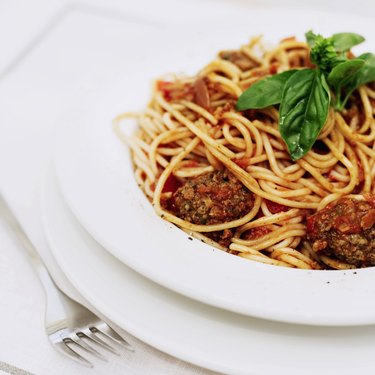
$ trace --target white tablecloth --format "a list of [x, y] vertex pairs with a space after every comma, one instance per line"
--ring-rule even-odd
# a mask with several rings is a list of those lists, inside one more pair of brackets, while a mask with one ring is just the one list
[[[229, 13], [228, 8], [249, 9], [249, 6], [283, 6], [287, 3], [299, 7], [308, 5], [303, 1], [221, 1], [205, 0], [179, 1], [165, 0], [157, 2], [142, 0], [132, 2], [99, 0], [67, 2], [62, 0], [0, 0], [0, 188], [14, 209], [33, 242], [38, 247], [48, 263], [52, 266], [41, 223], [40, 190], [44, 174], [50, 162], [54, 123], [71, 89], [90, 63], [106, 53], [106, 39], [123, 32], [127, 22], [135, 22], [153, 27], [163, 27], [180, 23], [182, 18], [186, 21], [189, 17], [199, 19], [207, 8], [221, 15]], [[50, 346], [44, 331], [44, 295], [38, 280], [26, 260], [17, 242], [4, 227], [0, 225], [0, 373], [17, 373], [12, 365], [38, 375], [69, 374], [209, 374], [210, 372], [185, 363], [166, 355], [126, 334], [136, 350], [134, 354], [125, 350], [120, 358], [110, 355], [108, 363], [97, 361], [94, 370], [87, 369], [61, 356]], [[329, 1], [318, 0], [307, 2], [310, 8], [324, 8], [363, 14], [373, 14], [375, 7], [372, 1]], [[69, 292], [75, 293], [56, 269], [57, 277]], [[63, 56], [75, 56], [68, 59]]]

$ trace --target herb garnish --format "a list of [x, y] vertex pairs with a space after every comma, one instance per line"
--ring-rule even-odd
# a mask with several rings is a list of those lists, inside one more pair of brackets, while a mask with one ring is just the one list
[[310, 59], [317, 67], [313, 69], [290, 70], [262, 79], [251, 86], [239, 97], [236, 107], [239, 111], [264, 108], [273, 105], [279, 105], [279, 130], [287, 146], [292, 159], [297, 160], [301, 158], [311, 149], [326, 121], [331, 106], [337, 111], [342, 111], [353, 91], [362, 85], [375, 80], [375, 55], [371, 53], [366, 53], [352, 59], [348, 53], [351, 48], [363, 42], [364, 38], [356, 33], [337, 33], [327, 39], [310, 31], [305, 34], [310, 50]]

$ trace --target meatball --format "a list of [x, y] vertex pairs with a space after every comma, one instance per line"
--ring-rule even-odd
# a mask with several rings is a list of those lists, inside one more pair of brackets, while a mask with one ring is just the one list
[[315, 252], [336, 258], [348, 264], [358, 267], [362, 267], [375, 266], [375, 196], [367, 195], [364, 200], [360, 200], [349, 197], [344, 197], [332, 203], [320, 211], [307, 218], [307, 237], [312, 243], [312, 247]]
[[[178, 217], [195, 224], [206, 225], [215, 224], [219, 224], [235, 220], [240, 218], [247, 214], [252, 208], [254, 204], [253, 194], [234, 176], [226, 171], [215, 171], [186, 181], [183, 186], [177, 189], [173, 195], [172, 209]], [[204, 233], [207, 237], [211, 238], [225, 247], [229, 246], [232, 235], [232, 231], [227, 229], [223, 231]]]

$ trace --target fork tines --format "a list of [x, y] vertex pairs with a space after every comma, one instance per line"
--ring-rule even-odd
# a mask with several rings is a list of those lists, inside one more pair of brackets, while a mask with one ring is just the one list
[[89, 367], [93, 367], [93, 364], [78, 352], [86, 352], [102, 360], [107, 361], [105, 356], [95, 349], [93, 345], [96, 345], [109, 351], [114, 354], [119, 355], [119, 353], [113, 344], [122, 346], [131, 351], [135, 351], [133, 347], [108, 325], [103, 322], [101, 322], [95, 326], [89, 326], [78, 331], [69, 331], [65, 329], [58, 331], [53, 334], [54, 338], [51, 338], [54, 345], [62, 352], [66, 355], [82, 364]]

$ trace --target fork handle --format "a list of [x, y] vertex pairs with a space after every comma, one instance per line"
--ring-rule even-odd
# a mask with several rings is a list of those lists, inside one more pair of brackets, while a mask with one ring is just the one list
[[19, 240], [21, 242], [30, 262], [37, 274], [43, 286], [49, 306], [46, 312], [46, 319], [53, 321], [61, 321], [65, 315], [65, 312], [63, 304], [64, 296], [54, 282], [48, 270], [38, 252], [25, 232], [14, 214], [8, 205], [0, 191], [0, 215], [4, 222], [9, 226], [11, 230]]

